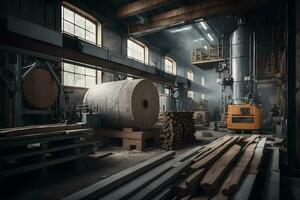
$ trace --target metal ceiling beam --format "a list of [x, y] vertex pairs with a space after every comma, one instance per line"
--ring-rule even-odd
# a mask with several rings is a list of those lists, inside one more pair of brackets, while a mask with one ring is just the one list
[[212, 15], [216, 15], [230, 13], [232, 14], [251, 9], [261, 5], [265, 4], [271, 0], [204, 0], [206, 1], [201, 1], [195, 5], [190, 6], [186, 6], [176, 9], [159, 14], [150, 18], [149, 22], [142, 24], [129, 26], [129, 34], [134, 35], [153, 32], [167, 28], [170, 28], [179, 24], [186, 23], [184, 24], [192, 23], [198, 19], [207, 17]]
[[130, 3], [120, 8], [117, 12], [117, 17], [120, 18], [124, 18], [136, 15], [147, 11], [152, 10], [163, 5], [171, 3], [175, 1], [176, 0], [139, 0], [132, 3]]

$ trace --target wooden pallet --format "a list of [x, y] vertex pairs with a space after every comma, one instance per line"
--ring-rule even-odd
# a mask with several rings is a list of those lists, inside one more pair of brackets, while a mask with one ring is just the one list
[[19, 134], [15, 136], [4, 137], [0, 138], [0, 178], [6, 177], [35, 170], [42, 169], [45, 171], [48, 167], [70, 161], [75, 160], [79, 160], [93, 152], [93, 146], [97, 143], [94, 141], [89, 141], [89, 139], [94, 133], [92, 129], [77, 129], [73, 130], [63, 130], [33, 134]]
[[138, 151], [144, 151], [146, 148], [146, 141], [151, 139], [155, 140], [158, 136], [158, 132], [149, 130], [147, 131], [135, 131], [134, 129], [130, 128], [125, 128], [122, 130], [102, 129], [99, 132], [100, 138], [104, 139], [111, 138], [121, 139], [122, 141], [122, 145], [124, 149], [129, 150], [135, 149]]

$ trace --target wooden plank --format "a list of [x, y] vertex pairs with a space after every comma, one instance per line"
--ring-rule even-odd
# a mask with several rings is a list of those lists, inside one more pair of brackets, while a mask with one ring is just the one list
[[216, 160], [229, 148], [234, 144], [239, 137], [240, 136], [235, 136], [223, 145], [203, 158], [193, 164], [190, 168], [194, 170], [199, 169], [203, 167], [205, 167], [211, 164]]
[[256, 179], [257, 173], [257, 171], [260, 166], [261, 161], [263, 156], [264, 147], [266, 142], [266, 138], [261, 138], [263, 139], [260, 139], [256, 147], [252, 160], [250, 161], [248, 173], [247, 173], [245, 178], [242, 182], [241, 187], [240, 185], [239, 189], [232, 199], [236, 200], [245, 199], [245, 200], [250, 199], [250, 196], [253, 189], [254, 184]]
[[247, 168], [249, 165], [250, 161], [252, 158], [254, 154], [254, 149], [255, 151], [256, 144], [254, 143], [255, 144], [250, 144], [246, 149], [245, 151], [226, 179], [221, 189], [223, 195], [229, 196], [237, 191], [239, 183], [240, 183], [242, 178], [245, 173]]
[[163, 29], [167, 27], [169, 28], [175, 26], [179, 23], [185, 22], [190, 23], [198, 19], [207, 17], [207, 16], [224, 14], [228, 13], [232, 14], [238, 12], [242, 10], [247, 10], [257, 6], [262, 5], [271, 1], [267, 0], [260, 0], [256, 1], [248, 0], [242, 0], [238, 3], [234, 0], [204, 0], [206, 1], [201, 1], [194, 5], [185, 6], [169, 11], [159, 14], [155, 16], [151, 17], [149, 21], [143, 24], [129, 26], [129, 34], [136, 34], [147, 33]]
[[184, 161], [189, 158], [197, 154], [200, 150], [204, 148], [204, 146], [198, 146], [194, 148], [181, 154], [175, 158], [175, 161], [180, 162]]
[[197, 161], [202, 159], [206, 156], [220, 147], [233, 138], [234, 137], [229, 136], [226, 136], [222, 137], [222, 139], [218, 141], [208, 145], [207, 146], [207, 147], [198, 153], [200, 154], [196, 156], [193, 160], [194, 162], [198, 162]]
[[232, 199], [235, 200], [242, 200], [240, 199], [246, 200], [250, 199], [250, 197], [253, 187], [254, 183], [256, 179], [256, 174], [247, 174], [240, 187], [239, 188], [239, 189]]
[[128, 199], [135, 200], [141, 200], [141, 199], [145, 200], [150, 199], [155, 196], [155, 195], [161, 191], [168, 185], [182, 174], [183, 171], [190, 165], [191, 161], [192, 160], [188, 160], [179, 164], [171, 170], [169, 171], [141, 190], [135, 195]]
[[170, 159], [175, 155], [175, 151], [168, 151], [164, 153], [163, 153], [152, 158], [128, 169], [124, 170], [105, 179], [97, 182], [63, 199], [66, 200], [72, 200], [87, 199], [91, 199], [99, 197], [112, 190], [129, 181], [144, 173], [153, 168], [161, 164]]
[[188, 188], [185, 182], [186, 181], [182, 181], [180, 184], [172, 186], [171, 189], [172, 196], [176, 196], [177, 198], [181, 198], [187, 195], [188, 195]]
[[164, 5], [170, 3], [174, 2], [176, 0], [138, 0], [123, 6], [117, 11], [117, 17], [119, 18], [123, 18], [139, 14], [144, 12], [149, 11], [156, 8]]
[[113, 154], [111, 153], [113, 152], [95, 152], [95, 153], [88, 156], [88, 158], [95, 159], [103, 158], [108, 156]]
[[17, 146], [30, 144], [37, 143], [42, 143], [52, 141], [59, 141], [57, 140], [76, 138], [76, 137], [93, 135], [94, 133], [92, 129], [75, 129], [77, 130], [64, 131], [52, 132], [34, 135], [34, 134], [24, 136], [20, 136], [5, 138], [0, 138], [0, 149], [3, 148]]
[[18, 127], [14, 128], [0, 129], [0, 137], [6, 137], [17, 136], [21, 135], [34, 134], [46, 132], [51, 132], [67, 130], [75, 129], [79, 129], [83, 128], [83, 124], [67, 124], [69, 125], [61, 124], [48, 124], [46, 125], [40, 125], [28, 126]]
[[191, 175], [186, 178], [185, 182], [187, 186], [190, 189], [188, 190], [192, 190], [204, 175], [205, 174], [205, 170], [204, 169], [201, 169], [197, 170], [191, 174]]
[[226, 196], [223, 194], [221, 193], [223, 192], [219, 192], [219, 193], [212, 197], [211, 200], [227, 200], [228, 198], [228, 196]]
[[258, 169], [260, 166], [263, 155], [264, 147], [266, 143], [266, 138], [262, 138], [258, 143], [256, 148], [255, 151], [254, 155], [250, 163], [249, 169], [249, 173], [256, 174]]
[[280, 178], [279, 159], [279, 148], [277, 147], [273, 148], [272, 147], [271, 157], [266, 175], [266, 179], [264, 185], [263, 193], [262, 198], [266, 200], [279, 200], [280, 198]]
[[153, 169], [140, 176], [118, 188], [117, 189], [112, 191], [106, 195], [102, 197], [101, 196], [101, 200], [123, 199], [127, 199], [132, 196], [137, 192], [165, 173], [172, 168], [174, 161], [172, 160], [160, 165]]
[[87, 156], [90, 153], [88, 152], [84, 152], [86, 153], [77, 154], [70, 156], [65, 157], [56, 159], [53, 160], [40, 163], [36, 163], [31, 165], [26, 166], [12, 169], [6, 170], [1, 170], [0, 175], [0, 177], [6, 177], [22, 173], [38, 169], [44, 168], [46, 167], [55, 165], [73, 160], [75, 160], [81, 157]]
[[241, 151], [241, 147], [238, 145], [234, 145], [211, 166], [203, 178], [201, 182], [201, 187], [207, 195], [208, 194], [212, 194], [217, 191], [217, 187], [219, 183], [223, 176], [230, 167], [232, 163], [239, 155]]
[[156, 131], [135, 131], [131, 132], [125, 131], [116, 130], [108, 129], [101, 129], [99, 132], [100, 137], [120, 138], [125, 139], [136, 140], [140, 140], [157, 137], [160, 134]]
[[87, 143], [81, 143], [77, 144], [67, 145], [51, 148], [44, 150], [30, 151], [22, 153], [15, 154], [9, 155], [7, 155], [0, 157], [0, 161], [11, 160], [22, 158], [24, 158], [32, 156], [39, 155], [47, 153], [52, 153], [58, 151], [69, 149], [76, 147], [80, 147], [85, 146], [96, 144], [98, 142], [89, 142]]

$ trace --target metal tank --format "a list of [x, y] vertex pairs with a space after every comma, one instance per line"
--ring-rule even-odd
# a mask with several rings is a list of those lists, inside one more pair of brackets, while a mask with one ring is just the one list
[[253, 32], [246, 25], [244, 18], [240, 18], [238, 22], [238, 27], [232, 34], [230, 40], [230, 50], [231, 66], [233, 82], [233, 91], [232, 95], [233, 100], [233, 104], [243, 104], [249, 102], [249, 97], [253, 96], [253, 78], [252, 76], [254, 68], [254, 63], [255, 57], [254, 59], [255, 54], [253, 50], [254, 43], [253, 36]]

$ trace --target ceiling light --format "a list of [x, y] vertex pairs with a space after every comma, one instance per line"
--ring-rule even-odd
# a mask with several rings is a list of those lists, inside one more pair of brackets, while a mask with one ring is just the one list
[[201, 38], [193, 40], [193, 42], [203, 41], [205, 39], [201, 37]]
[[214, 41], [213, 37], [208, 33], [207, 35], [211, 41]]
[[195, 20], [195, 22], [200, 22], [205, 20], [202, 18]]
[[176, 29], [170, 30], [171, 33], [175, 33], [188, 30], [192, 28], [191, 26], [189, 26], [185, 27]]
[[203, 46], [205, 47], [203, 48], [207, 50], [209, 48], [207, 46]]
[[205, 30], [207, 30], [207, 28], [206, 24], [202, 21], [200, 23]]

